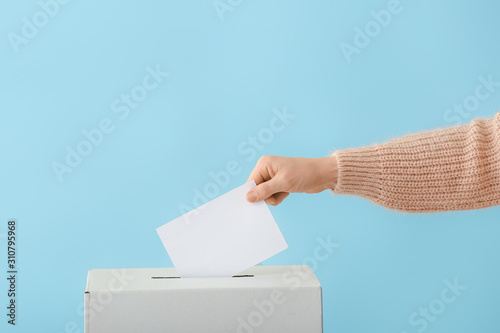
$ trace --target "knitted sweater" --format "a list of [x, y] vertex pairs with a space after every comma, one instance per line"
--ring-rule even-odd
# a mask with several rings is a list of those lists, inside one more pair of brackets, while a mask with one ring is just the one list
[[376, 203], [392, 209], [410, 212], [428, 212], [477, 209], [500, 204], [500, 112], [492, 119], [475, 119], [470, 124], [403, 136], [388, 142], [367, 147], [341, 150], [332, 153], [337, 158], [338, 170], [338, 180], [333, 192], [340, 194], [352, 194], [367, 198]]

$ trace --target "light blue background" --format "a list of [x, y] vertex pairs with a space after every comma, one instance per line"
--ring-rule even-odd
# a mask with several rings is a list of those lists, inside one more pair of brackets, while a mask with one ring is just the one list
[[[0, 124], [0, 212], [1, 230], [5, 234], [7, 218], [17, 218], [20, 230], [18, 327], [9, 327], [1, 310], [1, 332], [63, 332], [68, 322], [75, 322], [83, 332], [83, 319], [79, 310], [89, 268], [172, 266], [154, 229], [180, 215], [179, 205], [192, 203], [195, 190], [212, 181], [208, 173], [223, 170], [228, 161], [237, 160], [243, 169], [220, 194], [244, 183], [258, 158], [238, 153], [238, 146], [270, 125], [274, 108], [286, 108], [297, 117], [257, 154], [322, 157], [334, 149], [363, 146], [418, 131], [451, 125], [444, 111], [473, 94], [480, 75], [500, 81], [499, 3], [494, 1], [401, 1], [402, 11], [348, 64], [338, 44], [353, 43], [354, 30], [372, 20], [371, 11], [387, 8], [387, 1], [244, 1], [220, 19], [210, 1], [73, 1], [63, 6], [17, 54], [9, 42], [8, 33], [20, 34], [24, 16], [29, 19], [41, 9], [37, 1], [1, 1]], [[299, 264], [314, 255], [318, 237], [329, 237], [341, 246], [314, 270], [323, 286], [325, 332], [418, 332], [407, 318], [440, 296], [446, 279], [456, 279], [468, 288], [426, 327], [426, 332], [499, 332], [500, 326], [499, 207], [478, 211], [413, 215], [391, 211], [357, 197], [334, 196], [326, 192], [315, 195], [292, 195], [280, 207], [270, 208], [288, 243], [289, 249], [266, 261], [265, 265]], [[52, 161], [64, 162], [67, 145], [74, 148], [84, 137], [81, 131], [95, 128], [103, 117], [111, 119], [115, 127], [82, 163], [59, 182], [51, 166]], [[147, 66], [158, 66], [171, 74], [123, 121], [111, 110], [111, 102], [142, 82]], [[493, 116], [500, 107], [500, 88], [466, 118]], [[1, 308], [7, 303], [5, 278], [0, 282]], [[3, 238], [0, 263], [5, 272], [5, 242]]]

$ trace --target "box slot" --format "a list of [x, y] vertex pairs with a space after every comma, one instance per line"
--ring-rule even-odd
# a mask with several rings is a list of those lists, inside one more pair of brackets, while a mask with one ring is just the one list
[[[177, 279], [181, 277], [171, 276], [152, 276], [151, 279]], [[232, 276], [232, 278], [239, 278], [254, 277], [254, 275], [234, 275], [236, 276]]]

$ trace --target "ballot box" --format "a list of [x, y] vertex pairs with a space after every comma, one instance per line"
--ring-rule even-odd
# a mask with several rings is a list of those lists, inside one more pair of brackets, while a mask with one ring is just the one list
[[255, 333], [259, 332], [274, 333], [284, 332], [291, 333], [299, 332], [316, 333], [322, 332], [322, 291], [320, 283], [309, 266], [305, 265], [296, 266], [254, 266], [233, 277], [187, 278], [179, 278], [174, 268], [120, 269], [93, 269], [88, 272], [87, 284], [84, 296], [84, 309], [85, 333], [141, 333], [171, 333]]

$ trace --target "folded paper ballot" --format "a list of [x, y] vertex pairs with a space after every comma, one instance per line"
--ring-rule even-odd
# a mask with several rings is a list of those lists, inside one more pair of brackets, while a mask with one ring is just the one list
[[158, 228], [157, 231], [180, 277], [227, 277], [235, 275], [252, 266], [257, 264], [286, 249], [288, 246], [265, 202], [249, 203], [246, 199], [246, 193], [255, 186], [255, 182], [251, 181], [209, 202]]

